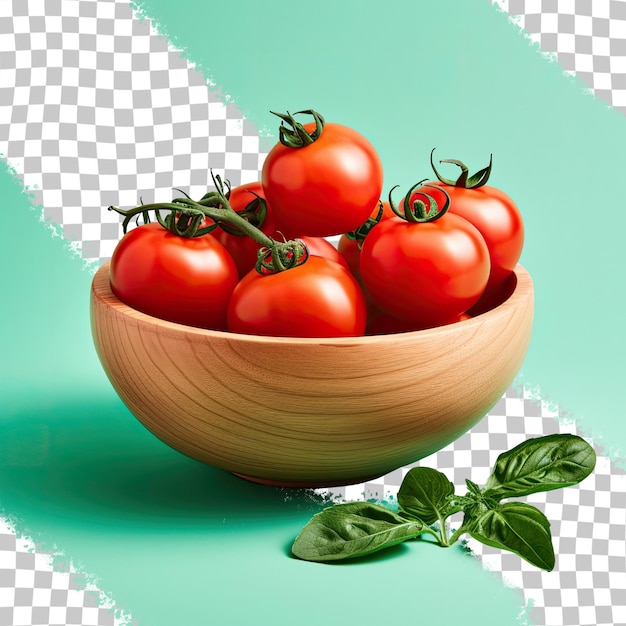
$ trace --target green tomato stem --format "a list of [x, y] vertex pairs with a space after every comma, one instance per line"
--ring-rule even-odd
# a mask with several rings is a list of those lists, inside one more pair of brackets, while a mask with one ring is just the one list
[[468, 167], [462, 161], [455, 159], [440, 160], [439, 163], [449, 163], [457, 166], [461, 169], [461, 173], [456, 180], [449, 179], [441, 175], [435, 166], [434, 161], [434, 153], [435, 149], [433, 147], [430, 157], [431, 166], [439, 181], [447, 185], [452, 186], [469, 189], [476, 189], [484, 186], [487, 182], [490, 176], [492, 168], [492, 155], [490, 155], [490, 161], [487, 167], [480, 170], [470, 177]]
[[[279, 139], [282, 144], [291, 148], [302, 148], [316, 141], [320, 137], [324, 127], [325, 121], [322, 115], [311, 109], [300, 111], [290, 115], [289, 111], [285, 114], [269, 111], [280, 118], [282, 122], [279, 128]], [[306, 130], [303, 125], [295, 120], [294, 116], [299, 114], [308, 114], [313, 116], [315, 123], [315, 129], [311, 134]], [[285, 122], [292, 127], [290, 128], [284, 125]]]
[[[442, 217], [447, 211], [450, 205], [450, 198], [448, 193], [441, 187], [424, 182], [428, 179], [423, 179], [411, 187], [404, 197], [401, 210], [395, 203], [392, 198], [392, 193], [398, 186], [393, 187], [389, 193], [389, 203], [392, 210], [396, 215], [411, 223], [419, 223], [432, 222]], [[427, 209], [425, 202], [419, 199], [414, 200], [412, 204], [410, 202], [412, 196], [416, 190], [424, 187], [431, 187], [444, 195], [445, 201], [443, 206], [439, 207], [436, 200], [424, 191], [419, 192], [428, 199], [429, 205]]]
[[[237, 229], [255, 241], [260, 246], [256, 270], [260, 273], [269, 273], [283, 271], [304, 263], [308, 257], [308, 252], [304, 243], [300, 240], [279, 242], [268, 236], [235, 211], [228, 202], [221, 179], [210, 172], [217, 191], [207, 193], [200, 201], [195, 201], [187, 197], [175, 199], [168, 203], [156, 203], [138, 206], [133, 209], [123, 210], [113, 206], [108, 208], [125, 216], [123, 223], [124, 233], [132, 217], [143, 215], [145, 222], [149, 221], [148, 212], [154, 211], [158, 221], [165, 228], [176, 235], [187, 238], [205, 235], [221, 223], [225, 223]], [[215, 222], [209, 226], [199, 227], [206, 216]], [[161, 215], [161, 210], [166, 210], [170, 213], [164, 218]]]
[[224, 197], [223, 208], [218, 208], [209, 206], [205, 206], [199, 203], [203, 208], [204, 215], [218, 223], [223, 222], [229, 225], [234, 226], [252, 239], [261, 246], [272, 248], [277, 242], [263, 232], [233, 210]]
[[345, 234], [346, 238], [352, 241], [356, 241], [359, 249], [361, 249], [363, 242], [368, 234], [372, 229], [375, 226], [381, 221], [383, 215], [384, 209], [382, 201], [379, 200], [377, 216], [373, 217], [369, 217], [360, 227], [353, 231], [346, 232]]

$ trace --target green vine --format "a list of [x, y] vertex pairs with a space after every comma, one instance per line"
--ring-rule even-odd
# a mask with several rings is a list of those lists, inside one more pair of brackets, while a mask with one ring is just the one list
[[[150, 222], [149, 212], [153, 211], [159, 224], [175, 235], [186, 238], [204, 236], [219, 226], [226, 225], [253, 239], [260, 246], [255, 270], [263, 274], [283, 271], [302, 265], [308, 258], [308, 251], [303, 241], [293, 240], [279, 242], [268, 236], [232, 208], [228, 200], [230, 185], [211, 171], [211, 176], [216, 190], [206, 193], [199, 201], [195, 201], [187, 196], [178, 198], [166, 203], [143, 204], [132, 209], [125, 210], [112, 206], [108, 208], [124, 216], [123, 229], [125, 234], [131, 221], [141, 215], [145, 224]], [[161, 212], [170, 212], [164, 217]], [[207, 224], [208, 217], [213, 223]]]

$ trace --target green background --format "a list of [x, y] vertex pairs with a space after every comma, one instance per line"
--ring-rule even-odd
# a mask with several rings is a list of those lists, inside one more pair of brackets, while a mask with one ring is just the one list
[[[430, 174], [428, 156], [434, 146], [440, 158], [461, 158], [477, 171], [494, 155], [492, 184], [507, 191], [522, 210], [528, 232], [523, 259], [536, 284], [536, 320], [531, 347], [519, 379], [572, 415], [615, 456], [621, 452], [626, 433], [621, 394], [625, 371], [623, 310], [626, 219], [622, 191], [626, 129], [623, 116], [583, 92], [582, 83], [564, 76], [558, 64], [548, 62], [491, 3], [444, 0], [429, 4], [390, 0], [381, 8], [354, 0], [299, 5], [281, 0], [267, 4], [249, 1], [205, 5], [193, 0], [147, 0], [140, 6], [266, 136], [276, 132], [276, 119], [268, 111], [316, 108], [329, 120], [349, 124], [370, 138], [384, 161], [386, 190], [397, 183], [403, 188]], [[0, 505], [19, 530], [32, 535], [45, 547], [61, 549], [143, 626], [222, 624], [373, 624], [385, 621], [496, 626], [517, 624], [523, 597], [458, 548], [444, 550], [417, 541], [365, 562], [330, 567], [288, 559], [289, 543], [320, 504], [311, 494], [252, 485], [176, 454], [147, 433], [120, 403], [99, 366], [90, 338], [88, 300], [91, 276], [69, 252], [62, 239], [51, 237], [8, 170], [0, 173], [5, 211], [15, 213], [0, 235], [5, 297], [1, 333]]]

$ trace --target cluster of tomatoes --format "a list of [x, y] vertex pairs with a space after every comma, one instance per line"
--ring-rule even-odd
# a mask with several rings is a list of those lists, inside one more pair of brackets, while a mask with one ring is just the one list
[[[128, 231], [115, 248], [110, 265], [111, 288], [118, 298], [133, 308], [162, 319], [193, 326], [254, 335], [304, 337], [333, 337], [402, 332], [449, 324], [466, 317], [505, 288], [520, 257], [524, 238], [522, 217], [512, 200], [500, 190], [486, 185], [492, 164], [469, 178], [467, 169], [460, 161], [449, 161], [462, 169], [456, 182], [442, 177], [432, 163], [438, 180], [417, 182], [397, 204], [390, 198], [382, 202], [383, 168], [375, 149], [362, 135], [343, 125], [328, 123], [315, 111], [302, 111], [313, 116], [314, 122], [301, 125], [291, 114], [281, 114], [280, 139], [265, 159], [261, 180], [224, 191], [218, 178], [218, 189], [198, 202], [183, 198], [164, 205], [142, 205], [126, 216], [142, 214], [147, 222]], [[151, 207], [160, 215], [157, 223], [147, 220]], [[340, 235], [338, 249], [326, 238]], [[161, 219], [159, 210], [168, 209], [168, 219]]]

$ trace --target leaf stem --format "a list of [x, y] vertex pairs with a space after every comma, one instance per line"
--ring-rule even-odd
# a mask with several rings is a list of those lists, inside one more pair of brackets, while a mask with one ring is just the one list
[[444, 547], [449, 547], [450, 543], [448, 537], [446, 522], [444, 517], [438, 514], [438, 518], [440, 527], [440, 544]]
[[457, 530], [453, 532], [449, 539], [449, 545], [453, 545], [458, 539], [461, 535], [467, 532], [467, 530], [462, 524]]

